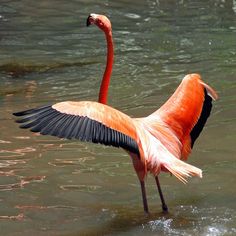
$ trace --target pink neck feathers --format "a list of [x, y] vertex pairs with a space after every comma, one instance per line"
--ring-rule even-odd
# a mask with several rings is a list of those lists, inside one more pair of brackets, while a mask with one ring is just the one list
[[112, 36], [112, 32], [110, 30], [107, 34], [106, 32], [107, 50], [107, 59], [106, 68], [104, 73], [102, 82], [100, 87], [99, 98], [98, 102], [105, 104], [107, 103], [108, 91], [110, 80], [112, 72], [113, 61], [114, 53]]

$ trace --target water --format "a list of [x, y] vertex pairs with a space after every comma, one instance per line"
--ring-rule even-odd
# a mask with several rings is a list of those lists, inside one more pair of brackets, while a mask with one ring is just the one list
[[[236, 235], [235, 179], [236, 157], [235, 141], [236, 137], [236, 92], [236, 1], [158, 1], [150, 0], [133, 2], [128, 0], [116, 1], [50, 1], [23, 1], [1, 1], [0, 6], [0, 157], [0, 235], [168, 235]], [[104, 35], [95, 27], [85, 28], [86, 18], [90, 12], [107, 14], [112, 20], [115, 45], [115, 65], [109, 93], [109, 104], [134, 117], [147, 115], [160, 106], [173, 92], [185, 74], [192, 72], [199, 72], [205, 81], [218, 91], [220, 98], [214, 105], [211, 117], [195, 146], [189, 162], [203, 169], [204, 179], [191, 179], [188, 185], [183, 185], [167, 174], [160, 175], [163, 191], [170, 210], [168, 214], [161, 213], [161, 207], [152, 175], [147, 177], [147, 189], [151, 215], [146, 217], [143, 212], [139, 184], [128, 155], [121, 150], [91, 144], [39, 136], [18, 128], [11, 113], [23, 109], [65, 100], [96, 100], [105, 62], [105, 48]]]

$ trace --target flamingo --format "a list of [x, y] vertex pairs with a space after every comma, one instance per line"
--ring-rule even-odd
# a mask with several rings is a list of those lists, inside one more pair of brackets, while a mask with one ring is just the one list
[[14, 116], [21, 117], [15, 121], [21, 123], [20, 128], [24, 129], [29, 128], [33, 132], [38, 132], [43, 135], [50, 135], [62, 138], [91, 142], [124, 149], [130, 156], [135, 170], [140, 183], [141, 189], [144, 212], [149, 213], [145, 187], [145, 178], [149, 172], [154, 176], [161, 201], [163, 211], [167, 213], [168, 209], [162, 192], [158, 176], [162, 170], [164, 172], [169, 172], [182, 182], [187, 184], [187, 178], [193, 176], [202, 177], [202, 170], [185, 162], [190, 154], [194, 144], [201, 132], [210, 114], [212, 107], [212, 100], [216, 100], [218, 96], [214, 89], [202, 81], [200, 74], [189, 74], [185, 76], [171, 97], [157, 110], [146, 117], [136, 118], [132, 118], [126, 114], [110, 106], [106, 105], [109, 85], [112, 69], [114, 55], [111, 24], [109, 19], [105, 15], [90, 14], [87, 20], [87, 26], [94, 24], [98, 26], [105, 34], [107, 43], [107, 60], [106, 67], [100, 89], [98, 102], [92, 101], [66, 101], [13, 113]]

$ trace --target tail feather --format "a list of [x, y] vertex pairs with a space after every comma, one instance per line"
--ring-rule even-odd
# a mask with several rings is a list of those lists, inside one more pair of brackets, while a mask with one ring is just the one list
[[192, 176], [196, 176], [202, 178], [202, 170], [192, 165], [186, 163], [176, 158], [173, 158], [165, 160], [165, 163], [162, 163], [163, 166], [177, 178], [182, 182], [185, 184], [187, 183], [187, 178], [188, 178]]

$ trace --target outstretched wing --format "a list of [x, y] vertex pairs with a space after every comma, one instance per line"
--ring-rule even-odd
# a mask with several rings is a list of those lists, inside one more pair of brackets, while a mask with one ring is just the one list
[[89, 141], [95, 143], [99, 143], [110, 146], [121, 147], [135, 154], [139, 154], [139, 150], [137, 142], [137, 138], [136, 129], [131, 118], [123, 113], [109, 106], [95, 102], [74, 102], [68, 101], [46, 106], [32, 109], [20, 112], [13, 113], [13, 115], [22, 117], [15, 122], [23, 123], [19, 128], [29, 128], [33, 132], [38, 132], [44, 135], [50, 135], [68, 139], [78, 139], [82, 141]]
[[217, 95], [215, 91], [209, 86], [204, 83], [201, 79], [200, 75], [196, 74], [190, 74], [185, 76], [181, 83], [172, 96], [168, 99], [166, 103], [162, 106], [155, 112], [148, 117], [152, 119], [157, 118], [164, 122], [165, 125], [173, 131], [178, 138], [182, 144], [182, 154], [184, 159], [186, 159], [195, 141], [201, 132], [210, 114], [212, 106], [212, 99], [217, 99]]

